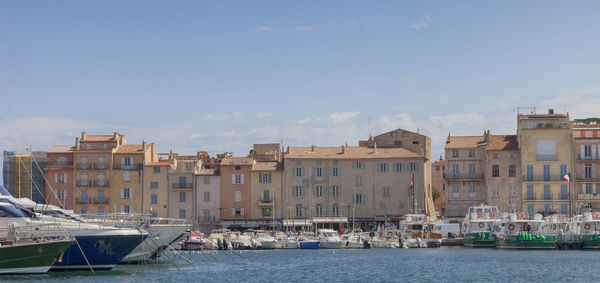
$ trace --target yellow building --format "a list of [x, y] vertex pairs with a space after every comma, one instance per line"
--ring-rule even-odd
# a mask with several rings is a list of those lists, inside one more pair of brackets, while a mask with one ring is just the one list
[[518, 115], [518, 144], [521, 156], [522, 188], [522, 211], [528, 212], [531, 217], [534, 213], [551, 214], [556, 213], [569, 214], [574, 210], [571, 206], [571, 201], [573, 194], [568, 182], [562, 180], [563, 176], [570, 172], [573, 167], [573, 148], [572, 125], [569, 120], [568, 114], [555, 114], [551, 108], [547, 114], [540, 114]]
[[144, 141], [142, 144], [134, 145], [122, 145], [117, 148], [113, 156], [113, 171], [111, 177], [110, 196], [111, 194], [110, 207], [111, 211], [123, 213], [142, 213], [143, 204], [143, 164], [151, 161], [156, 158], [154, 150], [154, 144], [148, 145]]
[[168, 217], [168, 200], [169, 194], [168, 173], [173, 163], [171, 160], [160, 160], [156, 162], [147, 162], [144, 164], [143, 181], [144, 182], [143, 189], [143, 203], [142, 214], [149, 214], [158, 217]]

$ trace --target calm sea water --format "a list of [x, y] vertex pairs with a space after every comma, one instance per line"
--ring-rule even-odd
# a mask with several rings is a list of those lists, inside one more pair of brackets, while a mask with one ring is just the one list
[[352, 281], [359, 282], [374, 281], [378, 282], [409, 281], [441, 281], [446, 282], [463, 281], [550, 281], [554, 282], [577, 281], [596, 282], [600, 281], [600, 251], [523, 251], [484, 249], [474, 249], [458, 247], [443, 247], [438, 249], [381, 249], [359, 250], [279, 250], [216, 252], [209, 254], [183, 252], [194, 264], [189, 264], [178, 261], [179, 270], [169, 262], [158, 263], [158, 269], [153, 265], [121, 265], [111, 271], [100, 271], [93, 275], [89, 272], [53, 272], [46, 275], [26, 276], [1, 276], [0, 280], [46, 282], [133, 282], [156, 281], [167, 282], [226, 281], [277, 282]]

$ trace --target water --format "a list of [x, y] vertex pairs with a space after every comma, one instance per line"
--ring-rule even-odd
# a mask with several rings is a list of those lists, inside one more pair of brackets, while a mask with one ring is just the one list
[[2, 276], [0, 279], [21, 282], [33, 281], [54, 282], [142, 282], [146, 281], [179, 282], [237, 281], [264, 282], [352, 281], [357, 282], [428, 281], [465, 281], [469, 282], [480, 281], [529, 281], [600, 281], [598, 266], [600, 259], [600, 251], [562, 251], [554, 250], [528, 251], [461, 248], [463, 247], [444, 247], [437, 249], [381, 249], [359, 250], [281, 250], [212, 252], [211, 255], [185, 252], [185, 256], [193, 261], [193, 264], [176, 262], [182, 269], [178, 270], [171, 264], [165, 262], [158, 264], [159, 271], [154, 265], [121, 265], [110, 271], [99, 271], [94, 275], [89, 272], [52, 272], [46, 275], [24, 276]]

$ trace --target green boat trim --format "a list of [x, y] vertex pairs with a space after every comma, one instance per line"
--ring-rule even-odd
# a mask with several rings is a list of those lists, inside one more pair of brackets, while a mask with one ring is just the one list
[[496, 238], [494, 234], [490, 232], [472, 232], [470, 233], [466, 233], [463, 237], [463, 245], [470, 247], [476, 247], [487, 248], [496, 246]]
[[19, 244], [0, 246], [0, 274], [34, 274], [45, 273], [49, 270], [56, 260], [60, 258], [66, 249], [75, 241], [70, 239], [68, 240], [58, 240], [39, 242], [35, 242]]
[[540, 235], [522, 234], [517, 235], [508, 236], [497, 239], [497, 248], [512, 249], [556, 249], [558, 244], [556, 236], [551, 235]]

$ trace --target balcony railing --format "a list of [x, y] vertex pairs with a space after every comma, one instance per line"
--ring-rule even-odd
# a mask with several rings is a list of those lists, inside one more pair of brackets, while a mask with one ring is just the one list
[[192, 189], [192, 183], [173, 183], [172, 186], [173, 189]]
[[576, 181], [583, 182], [600, 182], [600, 178], [599, 178], [595, 176], [586, 176], [585, 174], [580, 178], [576, 179]]
[[546, 182], [563, 181], [563, 176], [557, 175], [523, 175], [523, 181], [526, 182]]
[[109, 203], [109, 199], [108, 197], [104, 197], [102, 198], [93, 198], [93, 200], [92, 200], [94, 204], [107, 204]]
[[86, 164], [81, 163], [77, 164], [77, 169], [80, 170], [108, 170], [109, 168], [109, 166], [105, 163], [88, 163]]
[[465, 174], [453, 173], [444, 174], [444, 178], [447, 180], [472, 180], [483, 179], [483, 174], [481, 173], [469, 173]]
[[557, 155], [555, 154], [537, 154], [536, 157], [536, 161], [557, 161]]
[[76, 198], [76, 203], [79, 204], [89, 204], [91, 203], [91, 199], [89, 198]]
[[79, 181], [76, 182], [76, 186], [79, 187], [109, 187], [109, 182], [107, 181], [102, 182], [96, 181], [91, 181], [83, 182], [79, 180]]
[[130, 165], [127, 165], [115, 164], [114, 167], [115, 170], [139, 170], [143, 169], [143, 164], [141, 163], [134, 163]]
[[568, 194], [564, 194], [560, 193], [559, 194], [553, 193], [538, 192], [534, 192], [533, 194], [526, 193], [525, 198], [525, 200], [568, 200]]
[[600, 200], [600, 194], [578, 194], [577, 199], [580, 200]]
[[578, 153], [577, 158], [578, 156], [578, 160], [582, 161], [587, 160], [591, 160], [589, 161], [596, 160], [600, 160], [600, 154], [598, 154], [595, 156], [591, 156], [583, 155], [582, 157], [581, 153]]

